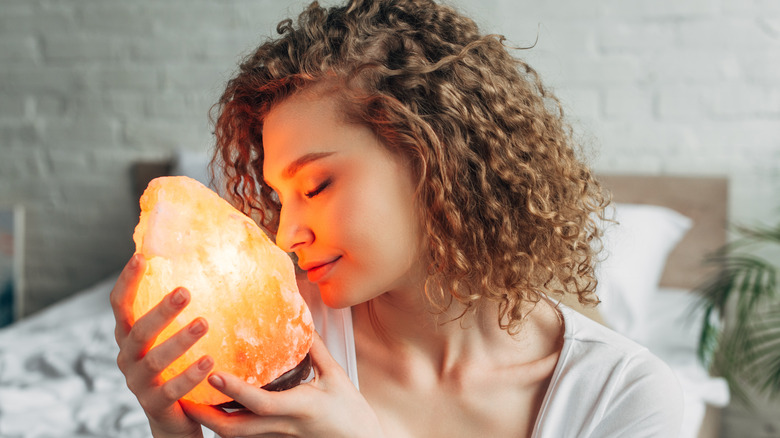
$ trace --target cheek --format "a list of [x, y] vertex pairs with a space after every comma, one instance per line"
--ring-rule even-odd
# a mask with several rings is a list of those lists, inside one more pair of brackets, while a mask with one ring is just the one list
[[413, 201], [402, 192], [384, 191], [367, 191], [356, 193], [352, 200], [353, 204], [350, 210], [355, 213], [344, 217], [344, 226], [353, 231], [351, 236], [355, 245], [369, 253], [371, 258], [382, 263], [397, 263], [412, 258], [417, 250], [419, 239], [419, 227], [416, 221], [416, 215], [412, 207]]

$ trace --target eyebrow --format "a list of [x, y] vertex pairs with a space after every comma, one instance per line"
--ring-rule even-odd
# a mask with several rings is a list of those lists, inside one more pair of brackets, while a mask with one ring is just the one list
[[332, 155], [336, 152], [311, 152], [313, 153], [308, 153], [298, 158], [288, 165], [284, 170], [282, 174], [284, 178], [291, 178], [302, 168], [310, 163], [324, 158]]

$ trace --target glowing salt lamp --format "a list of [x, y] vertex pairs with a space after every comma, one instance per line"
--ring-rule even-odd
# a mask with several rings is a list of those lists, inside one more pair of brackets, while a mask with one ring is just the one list
[[[267, 237], [255, 223], [201, 183], [186, 177], [162, 177], [151, 181], [140, 200], [141, 216], [133, 236], [137, 252], [145, 256], [147, 269], [139, 286], [133, 309], [136, 319], [153, 307], [167, 294], [179, 286], [187, 287], [191, 294], [190, 304], [157, 339], [154, 345], [159, 344], [200, 316], [208, 320], [209, 332], [161, 374], [167, 380], [180, 373], [204, 354], [214, 357], [215, 370], [226, 371], [260, 387], [267, 384], [305, 361], [312, 342], [313, 324], [309, 310], [298, 291], [291, 259]], [[231, 401], [204, 381], [183, 398], [194, 402], [215, 405]], [[289, 387], [301, 382], [299, 377]]]

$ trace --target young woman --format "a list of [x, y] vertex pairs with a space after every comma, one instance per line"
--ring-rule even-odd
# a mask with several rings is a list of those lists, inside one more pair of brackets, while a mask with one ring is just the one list
[[[560, 107], [529, 66], [511, 56], [498, 37], [481, 35], [474, 23], [449, 7], [426, 0], [353, 0], [344, 6], [325, 9], [314, 3], [295, 22], [280, 22], [278, 38], [261, 45], [229, 83], [216, 109], [217, 156], [234, 202], [276, 236], [277, 245], [294, 255], [307, 278], [299, 282], [320, 334], [311, 351], [315, 374], [311, 381], [279, 394], [261, 390], [223, 373], [210, 374], [214, 362], [206, 356], [177, 377], [162, 383], [158, 373], [208, 330], [202, 317], [163, 345], [149, 349], [155, 337], [188, 302], [188, 292], [180, 288], [135, 322], [128, 315], [144, 259], [134, 255], [112, 293], [120, 351], [118, 363], [148, 416], [154, 436], [200, 436], [202, 424], [223, 436], [390, 437], [570, 437], [675, 436], [681, 420], [682, 395], [671, 370], [646, 350], [558, 303], [553, 298], [572, 293], [583, 303], [595, 304], [593, 266], [599, 233], [593, 220], [607, 204], [598, 183], [578, 157]], [[231, 413], [178, 400], [206, 377], [210, 383], [248, 409]]]

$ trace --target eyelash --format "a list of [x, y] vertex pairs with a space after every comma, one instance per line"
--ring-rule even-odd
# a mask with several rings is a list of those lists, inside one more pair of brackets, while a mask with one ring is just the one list
[[331, 184], [331, 179], [326, 179], [325, 181], [318, 186], [313, 190], [305, 193], [306, 198], [312, 198], [318, 195], [319, 194], [326, 188]]

